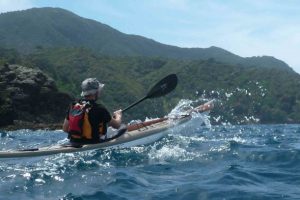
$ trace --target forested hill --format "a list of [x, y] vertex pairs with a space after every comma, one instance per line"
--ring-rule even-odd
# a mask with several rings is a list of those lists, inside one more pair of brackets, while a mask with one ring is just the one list
[[[219, 62], [213, 59], [192, 61], [185, 60], [181, 61], [163, 58], [130, 57], [112, 57], [94, 54], [91, 50], [80, 48], [55, 48], [51, 49], [43, 49], [23, 57], [13, 50], [0, 50], [0, 63], [17, 63], [30, 68], [38, 68], [54, 79], [60, 91], [79, 97], [81, 81], [87, 77], [95, 77], [106, 84], [101, 98], [110, 111], [126, 107], [145, 95], [148, 89], [157, 81], [166, 75], [172, 73], [176, 73], [180, 81], [175, 91], [163, 98], [148, 100], [132, 109], [127, 114], [125, 119], [142, 119], [146, 117], [158, 117], [166, 114], [182, 99], [196, 100], [201, 99], [216, 99], [216, 108], [211, 114], [211, 122], [216, 123], [222, 123], [229, 122], [234, 124], [261, 123], [300, 123], [300, 75], [292, 71], [279, 68], [269, 68], [247, 67]], [[2, 95], [8, 105], [14, 105], [14, 99], [10, 99]], [[0, 113], [7, 113], [4, 103], [0, 109]]]
[[[30, 117], [37, 122], [57, 121], [60, 109], [62, 113], [60, 117], [64, 116], [63, 104], [58, 110], [48, 105], [49, 101], [44, 100], [37, 104], [28, 104], [35, 94], [24, 84], [18, 83], [28, 82], [25, 74], [19, 73], [20, 69], [33, 74], [42, 74], [55, 82], [49, 90], [43, 86], [39, 91], [38, 99], [69, 99], [69, 96], [61, 93], [62, 92], [78, 97], [81, 81], [88, 77], [95, 77], [106, 84], [101, 98], [110, 111], [123, 108], [143, 97], [151, 86], [167, 74], [176, 73], [179, 79], [179, 84], [175, 91], [163, 98], [148, 100], [126, 113], [125, 119], [142, 119], [146, 117], [159, 117], [166, 114], [182, 99], [216, 99], [217, 106], [211, 114], [211, 123], [224, 123], [229, 122], [235, 124], [258, 123], [300, 123], [300, 75], [296, 73], [285, 63], [270, 56], [243, 58], [218, 47], [202, 48], [181, 48], [160, 43], [140, 36], [124, 34], [108, 26], [93, 20], [85, 19], [65, 10], [56, 8], [37, 8], [22, 11], [0, 14], [0, 67], [2, 71], [0, 79], [0, 118], [7, 119], [8, 114], [16, 113], [10, 116], [10, 121], [4, 121], [6, 125], [16, 120], [28, 120], [27, 115], [21, 113], [36, 113]], [[39, 116], [39, 108], [47, 108], [56, 111], [53, 115], [45, 109], [43, 115]], [[27, 73], [33, 78], [29, 85], [36, 87], [39, 79]], [[20, 102], [20, 90], [22, 95], [24, 101]], [[0, 120], [0, 126], [4, 124]]]
[[112, 56], [135, 56], [162, 57], [176, 59], [198, 59], [206, 60], [211, 58], [224, 63], [233, 64], [239, 64], [245, 66], [272, 67], [285, 68], [291, 70], [285, 63], [272, 57], [266, 57], [243, 58], [218, 47], [202, 48], [183, 48], [162, 44], [151, 39], [135, 35], [130, 35], [122, 33], [102, 23], [92, 20], [83, 18], [63, 9], [57, 8], [34, 8], [29, 10], [12, 12], [0, 14], [0, 46], [6, 48], [13, 48], [22, 53], [32, 53], [38, 48], [61, 47], [84, 47], [92, 50], [97, 53]]

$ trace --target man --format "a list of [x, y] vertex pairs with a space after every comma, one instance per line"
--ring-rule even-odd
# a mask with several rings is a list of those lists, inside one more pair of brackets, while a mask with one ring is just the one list
[[96, 102], [100, 96], [101, 91], [105, 84], [101, 84], [96, 78], [88, 78], [82, 82], [81, 86], [82, 90], [81, 97], [82, 95], [82, 100], [72, 105], [70, 109], [68, 110], [67, 115], [64, 121], [63, 127], [63, 131], [68, 132], [70, 141], [76, 143], [100, 143], [100, 137], [106, 134], [107, 130], [107, 126], [111, 126], [117, 129], [121, 126], [122, 116], [121, 110], [114, 112], [114, 116], [112, 117], [105, 107], [101, 104], [97, 104]]

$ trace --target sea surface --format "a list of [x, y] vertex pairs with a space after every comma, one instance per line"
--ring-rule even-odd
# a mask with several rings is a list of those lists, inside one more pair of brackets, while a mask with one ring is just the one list
[[[203, 116], [196, 116], [190, 121], [169, 130], [165, 137], [154, 143], [142, 146], [122, 149], [96, 150], [78, 153], [62, 154], [42, 157], [10, 159], [0, 159], [0, 200], [6, 200], [40, 199], [89, 200], [95, 199], [132, 200], [163, 199], [163, 200], [226, 199], [300, 199], [300, 125], [251, 125], [237, 126], [229, 125], [211, 126]], [[0, 143], [0, 150], [28, 148], [57, 144], [66, 142], [66, 135], [61, 131], [54, 131], [40, 130], [36, 131], [26, 130], [1, 132]]]

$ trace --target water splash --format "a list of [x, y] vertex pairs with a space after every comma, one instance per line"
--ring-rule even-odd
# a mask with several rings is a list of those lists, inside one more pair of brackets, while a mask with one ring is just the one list
[[222, 88], [215, 90], [205, 91], [205, 90], [201, 93], [201, 97], [206, 98], [213, 98], [218, 100], [218, 103], [216, 103], [216, 108], [212, 115], [211, 122], [214, 124], [230, 125], [233, 124], [257, 124], [261, 122], [262, 118], [261, 112], [257, 111], [262, 107], [265, 98], [269, 93], [269, 92], [263, 83], [258, 81], [248, 81], [240, 87]]
[[208, 102], [208, 99], [199, 98], [199, 99], [192, 101], [194, 100], [184, 99], [180, 100], [179, 102], [171, 111], [167, 116], [171, 119], [174, 119], [182, 117], [182, 116], [191, 115], [193, 119], [197, 119], [200, 125], [204, 123], [206, 127], [211, 128], [210, 118], [208, 114], [209, 112], [200, 113], [198, 112], [193, 112], [193, 109], [201, 103], [206, 102]]
[[194, 102], [191, 100], [185, 99], [180, 100], [179, 102], [171, 111], [168, 115], [169, 118], [177, 118], [182, 116], [183, 115], [188, 115], [191, 109], [192, 110], [193, 108], [192, 103]]
[[[3, 199], [56, 199], [62, 199], [70, 194], [74, 195], [68, 199], [98, 199], [104, 196], [98, 195], [102, 192], [106, 194], [106, 199], [157, 199], [167, 193], [166, 199], [174, 199], [174, 188], [180, 192], [175, 194], [182, 199], [197, 199], [202, 188], [207, 186], [210, 191], [207, 199], [222, 198], [230, 193], [237, 199], [242, 199], [245, 193], [253, 199], [265, 199], [286, 193], [288, 199], [299, 199], [299, 168], [300, 164], [299, 137], [300, 130], [299, 125], [279, 126], [214, 126], [211, 131], [204, 127], [199, 128], [198, 117], [189, 122], [178, 126], [166, 137], [150, 145], [114, 150], [99, 150], [70, 154], [62, 154], [40, 158], [36, 160], [17, 160], [18, 164], [9, 164], [5, 161], [0, 163], [0, 192]], [[257, 191], [261, 186], [265, 191], [260, 192], [258, 196], [253, 195], [253, 191]], [[45, 132], [46, 137], [54, 137], [54, 135]], [[274, 190], [274, 183], [279, 184]], [[231, 188], [240, 193], [233, 193]], [[185, 128], [181, 130], [177, 129], [181, 126]], [[117, 194], [123, 198], [115, 198]], [[28, 135], [21, 139], [27, 140]], [[186, 196], [187, 193], [195, 195]], [[58, 142], [63, 138], [57, 138]], [[147, 198], [141, 194], [147, 194]]]

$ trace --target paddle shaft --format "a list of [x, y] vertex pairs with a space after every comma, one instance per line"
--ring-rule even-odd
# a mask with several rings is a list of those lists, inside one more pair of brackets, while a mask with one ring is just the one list
[[142, 98], [134, 103], [130, 105], [124, 109], [122, 111], [123, 114], [124, 112], [138, 104], [148, 98], [148, 96], [146, 96]]
[[167, 94], [176, 88], [177, 84], [177, 78], [176, 74], [170, 74], [161, 80], [152, 87], [147, 94], [147, 95], [134, 103], [122, 110], [122, 112], [124, 112], [138, 104], [146, 99], [151, 98], [155, 98], [163, 96]]

